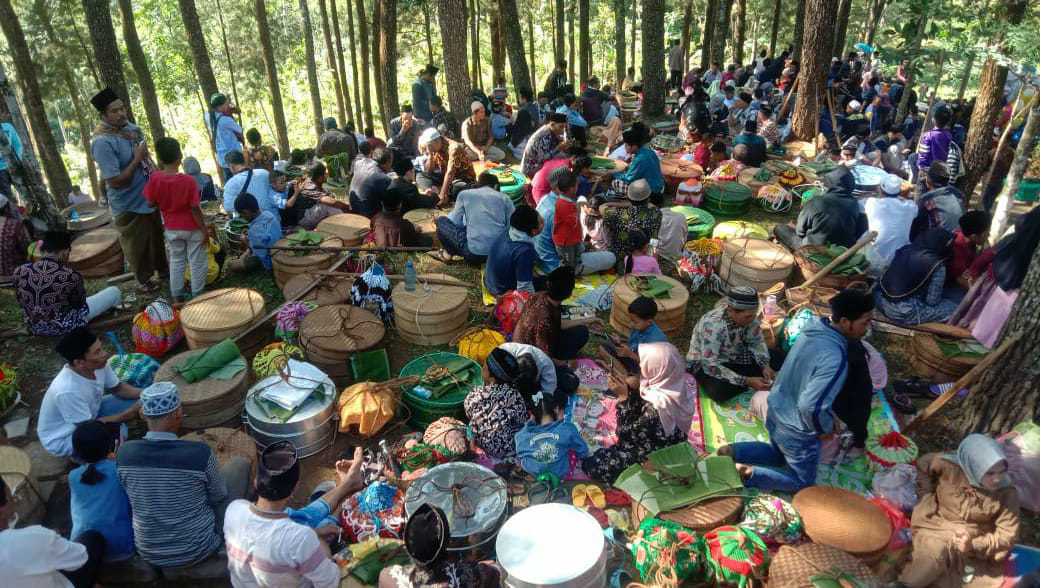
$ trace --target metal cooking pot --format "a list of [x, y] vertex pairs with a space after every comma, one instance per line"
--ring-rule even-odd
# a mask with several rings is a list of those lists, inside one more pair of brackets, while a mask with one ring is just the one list
[[300, 458], [316, 454], [333, 443], [336, 431], [335, 421], [335, 388], [331, 380], [326, 376], [324, 383], [325, 396], [322, 400], [309, 399], [301, 407], [287, 422], [283, 423], [269, 419], [256, 400], [257, 391], [277, 380], [280, 376], [276, 374], [263, 379], [251, 388], [245, 400], [245, 414], [244, 418], [248, 433], [255, 441], [259, 452], [274, 442], [287, 440], [293, 443]]
[[409, 487], [404, 498], [405, 510], [409, 516], [423, 504], [428, 503], [441, 509], [449, 522], [451, 537], [445, 550], [464, 555], [487, 556], [498, 531], [506, 517], [507, 497], [506, 485], [503, 479], [488, 468], [473, 463], [457, 462], [439, 465], [431, 469]]

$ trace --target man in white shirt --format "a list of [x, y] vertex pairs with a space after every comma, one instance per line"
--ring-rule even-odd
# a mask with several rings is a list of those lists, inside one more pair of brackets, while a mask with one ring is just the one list
[[[225, 157], [228, 169], [232, 175], [225, 182], [222, 205], [226, 213], [233, 217], [239, 216], [236, 211], [234, 205], [235, 200], [241, 193], [246, 192], [254, 196], [257, 200], [261, 212], [270, 211], [276, 218], [280, 218], [279, 207], [273, 196], [269, 174], [264, 168], [254, 169], [246, 164], [244, 154], [236, 149], [227, 153]], [[281, 200], [281, 208], [285, 207], [284, 200]]]
[[96, 419], [106, 423], [119, 424], [121, 440], [126, 438], [126, 427], [123, 423], [133, 420], [138, 415], [138, 398], [141, 390], [120, 381], [107, 363], [108, 357], [98, 338], [85, 327], [79, 327], [66, 334], [56, 347], [56, 351], [68, 362], [52, 381], [46, 392], [40, 408], [37, 431], [41, 443], [47, 451], [61, 458], [72, 455], [71, 437], [77, 423]]
[[299, 485], [300, 467], [294, 446], [289, 441], [281, 441], [268, 446], [260, 456], [256, 477], [257, 501], [235, 500], [227, 507], [224, 523], [224, 533], [232, 585], [238, 588], [294, 588], [305, 585], [315, 588], [337, 588], [340, 580], [340, 571], [323, 539], [336, 539], [338, 526], [320, 526], [329, 511], [314, 518], [305, 512], [323, 500], [335, 510], [344, 497], [362, 487], [361, 471], [362, 453], [360, 448], [356, 448], [353, 461], [341, 460], [336, 463], [337, 485], [320, 499], [299, 512], [287, 508], [287, 503]]
[[910, 229], [913, 221], [918, 213], [918, 207], [912, 199], [904, 199], [900, 197], [902, 179], [892, 173], [883, 178], [880, 187], [881, 197], [871, 197], [864, 202], [864, 211], [868, 220], [869, 229], [878, 233], [875, 248], [886, 264], [891, 263], [896, 251], [910, 242]]
[[0, 561], [2, 565], [2, 585], [20, 588], [86, 588], [93, 587], [100, 571], [105, 549], [105, 538], [97, 531], [88, 531], [80, 535], [75, 542], [66, 540], [52, 530], [36, 525], [18, 529], [14, 528], [18, 519], [15, 507], [15, 499], [4, 480], [0, 477], [0, 530]]

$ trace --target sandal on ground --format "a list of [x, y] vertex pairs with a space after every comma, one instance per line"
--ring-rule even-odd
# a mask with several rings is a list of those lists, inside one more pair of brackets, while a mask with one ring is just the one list
[[886, 391], [885, 395], [892, 407], [903, 414], [912, 415], [917, 413], [917, 409], [911, 402], [907, 395], [897, 392], [890, 392]]
[[154, 293], [159, 291], [162, 287], [161, 283], [157, 282], [153, 280], [149, 280], [148, 282], [139, 285], [138, 289], [146, 293]]
[[448, 254], [442, 250], [431, 252], [427, 252], [427, 256], [428, 255], [434, 259], [443, 263], [448, 263], [452, 262], [452, 256]]

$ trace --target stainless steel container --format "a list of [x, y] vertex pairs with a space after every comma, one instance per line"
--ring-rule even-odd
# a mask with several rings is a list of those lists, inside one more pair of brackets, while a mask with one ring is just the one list
[[288, 440], [293, 443], [300, 458], [316, 454], [333, 443], [336, 431], [335, 422], [335, 388], [331, 380], [326, 376], [324, 383], [325, 395], [323, 400], [310, 399], [306, 401], [291, 419], [284, 423], [271, 420], [257, 403], [256, 396], [257, 392], [281, 377], [276, 374], [262, 380], [249, 390], [245, 403], [245, 420], [247, 431], [255, 441], [259, 452], [276, 441]]
[[508, 519], [499, 532], [496, 543], [498, 562], [508, 574], [504, 585], [511, 588], [601, 588], [607, 584], [605, 538], [599, 525], [591, 515], [570, 505], [550, 503], [526, 508]]
[[506, 485], [503, 479], [489, 469], [473, 463], [456, 462], [439, 465], [431, 469], [408, 488], [404, 500], [406, 513], [410, 515], [423, 504], [428, 503], [441, 509], [449, 522], [451, 537], [445, 550], [463, 555], [487, 556], [499, 529], [506, 517], [507, 497]]

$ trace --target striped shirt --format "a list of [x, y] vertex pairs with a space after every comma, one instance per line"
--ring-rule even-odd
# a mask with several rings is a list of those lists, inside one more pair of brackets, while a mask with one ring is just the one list
[[137, 552], [147, 561], [159, 567], [182, 567], [194, 564], [206, 558], [220, 546], [221, 539], [215, 532], [215, 507], [227, 498], [227, 491], [216, 457], [205, 443], [179, 440], [173, 433], [149, 432], [144, 439], [124, 443], [117, 452], [117, 475], [129, 498], [133, 513], [133, 527]]

